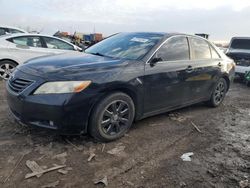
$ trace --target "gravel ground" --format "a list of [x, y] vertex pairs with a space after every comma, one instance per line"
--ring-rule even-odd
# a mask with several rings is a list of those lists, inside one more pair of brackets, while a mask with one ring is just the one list
[[[192, 188], [211, 187], [221, 188], [226, 187], [249, 187], [250, 177], [250, 88], [240, 83], [234, 83], [231, 88], [223, 104], [217, 108], [209, 108], [203, 104], [199, 104], [179, 110], [159, 115], [136, 122], [128, 134], [118, 141], [106, 144], [98, 143], [88, 136], [61, 137], [54, 132], [21, 126], [15, 123], [8, 112], [5, 96], [4, 84], [0, 82], [0, 183], [0, 187], [40, 187], [52, 183], [49, 187], [59, 187], [63, 188], [78, 187], [105, 187], [102, 183], [95, 185], [95, 181], [107, 178], [108, 186], [112, 188], [125, 187], [188, 187]], [[27, 160], [36, 162], [43, 169], [51, 168], [55, 165], [67, 165], [60, 172], [56, 171], [49, 172], [39, 177], [25, 179], [25, 175], [32, 172], [26, 165]], [[181, 161], [181, 155], [188, 152], [194, 152], [190, 162]], [[89, 155], [95, 155], [92, 160], [88, 161]]]

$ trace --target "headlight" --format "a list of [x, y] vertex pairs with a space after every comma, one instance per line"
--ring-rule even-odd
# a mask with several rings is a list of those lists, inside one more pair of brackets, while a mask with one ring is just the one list
[[35, 94], [54, 94], [71, 93], [77, 93], [82, 91], [88, 87], [91, 83], [91, 81], [59, 81], [57, 82], [49, 82], [45, 83], [38, 88], [34, 93]]

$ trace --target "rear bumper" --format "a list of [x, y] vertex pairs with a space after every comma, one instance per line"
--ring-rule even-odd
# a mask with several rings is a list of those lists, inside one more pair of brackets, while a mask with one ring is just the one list
[[50, 129], [55, 130], [60, 134], [67, 135], [72, 135], [86, 133], [88, 121], [92, 107], [94, 103], [92, 95], [76, 94], [75, 95], [71, 94], [47, 95], [27, 95], [29, 96], [21, 95], [15, 95], [9, 91], [8, 86], [7, 87], [7, 99], [10, 110], [16, 120], [17, 121], [22, 124]]

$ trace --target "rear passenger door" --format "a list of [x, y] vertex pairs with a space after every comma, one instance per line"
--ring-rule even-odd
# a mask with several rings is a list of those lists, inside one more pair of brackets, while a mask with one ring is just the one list
[[218, 75], [220, 75], [221, 63], [221, 58], [212, 45], [211, 45], [205, 40], [201, 38], [195, 37], [189, 37], [189, 40], [191, 48], [191, 56], [193, 63], [193, 76], [189, 78], [188, 82], [190, 82], [192, 86], [190, 89], [193, 95], [191, 100], [199, 100], [206, 99], [210, 97], [213, 86], [217, 79]]
[[9, 46], [9, 54], [12, 56], [16, 57], [22, 62], [29, 60], [29, 59], [50, 54], [48, 51], [46, 51], [44, 47], [40, 37], [38, 36], [23, 36], [21, 37], [16, 37], [8, 39], [9, 43], [10, 41], [11, 43]]

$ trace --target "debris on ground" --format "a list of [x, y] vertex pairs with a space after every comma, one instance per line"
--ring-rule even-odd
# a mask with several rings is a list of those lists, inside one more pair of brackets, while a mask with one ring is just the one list
[[15, 170], [19, 165], [23, 159], [26, 154], [27, 153], [24, 153], [17, 162], [16, 164], [9, 174], [5, 179], [3, 182], [4, 183], [6, 183], [10, 177], [14, 172]]
[[67, 160], [66, 157], [67, 157], [67, 153], [65, 151], [64, 153], [58, 154], [52, 157], [52, 159], [57, 159], [58, 160], [63, 164], [65, 164]]
[[66, 167], [66, 165], [62, 165], [58, 166], [55, 166], [51, 168], [47, 169], [43, 169], [43, 170], [38, 172], [37, 170], [37, 172], [33, 172], [25, 175], [25, 179], [26, 179], [42, 174], [42, 176], [45, 172], [46, 173], [60, 169]]
[[182, 123], [182, 122], [186, 121], [187, 118], [185, 116], [181, 116], [180, 113], [172, 113], [168, 114], [168, 115], [170, 119], [170, 120], [177, 121]]
[[249, 181], [247, 180], [243, 180], [239, 182], [239, 184], [240, 188], [249, 188], [250, 186]]
[[202, 131], [198, 128], [196, 124], [195, 124], [191, 121], [192, 126], [199, 132], [202, 133]]
[[[33, 161], [27, 160], [26, 162], [26, 166], [33, 172], [41, 172], [45, 169], [47, 168], [40, 167], [35, 161]], [[42, 176], [42, 174], [37, 174], [36, 177], [38, 177], [38, 178]]]
[[94, 182], [95, 185], [99, 184], [103, 184], [105, 187], [108, 186], [108, 180], [106, 175], [103, 179], [95, 181]]
[[72, 167], [68, 167], [64, 169], [68, 171], [70, 171], [74, 169]]
[[40, 187], [42, 188], [53, 188], [57, 186], [58, 184], [59, 186], [59, 181], [56, 181], [42, 186]]
[[123, 155], [124, 154], [125, 146], [118, 144], [116, 147], [106, 152], [112, 155]]
[[89, 162], [96, 156], [95, 153], [90, 153], [89, 157], [87, 161]]
[[62, 169], [59, 169], [58, 172], [64, 175], [68, 174], [68, 170], [64, 169], [66, 170]]
[[127, 184], [133, 187], [134, 185], [135, 187], [135, 184], [129, 181], [126, 181]]
[[65, 139], [67, 143], [68, 143], [73, 146], [76, 150], [81, 151], [84, 149], [82, 148], [81, 148], [75, 145], [67, 139]]
[[106, 144], [102, 144], [102, 150], [100, 151], [104, 152], [104, 151]]
[[185, 182], [180, 182], [180, 187], [186, 187], [187, 186]]
[[194, 154], [193, 152], [187, 152], [189, 153], [184, 153], [181, 157], [182, 160], [185, 161], [191, 161], [191, 156], [195, 155]]

